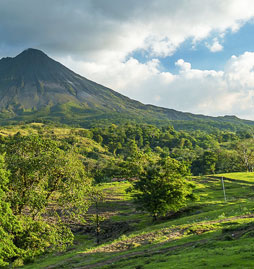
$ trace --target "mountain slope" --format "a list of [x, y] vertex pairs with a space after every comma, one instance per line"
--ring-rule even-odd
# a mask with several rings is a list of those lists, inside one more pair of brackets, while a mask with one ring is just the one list
[[108, 108], [115, 110], [121, 110], [121, 101], [130, 101], [132, 106], [136, 104], [136, 102], [128, 100], [129, 99], [111, 90], [86, 79], [76, 74], [59, 63], [53, 60], [41, 51], [33, 49], [28, 49], [14, 58], [5, 58], [0, 61], [0, 109], [16, 109], [18, 108], [38, 110], [47, 105], [51, 106], [68, 102], [73, 102], [77, 104], [81, 104], [85, 107], [100, 109], [104, 111]]
[[180, 112], [175, 110], [158, 107], [151, 105], [145, 105], [122, 95], [112, 90], [87, 79], [75, 73], [59, 63], [50, 58], [40, 50], [32, 49], [27, 49], [17, 56], [13, 58], [8, 57], [0, 60], [0, 117], [2, 125], [19, 121], [51, 120], [69, 124], [78, 124], [84, 126], [90, 126], [92, 122], [95, 122], [103, 124], [107, 122], [119, 123], [126, 120], [159, 124], [165, 124], [165, 121], [197, 121], [203, 123], [209, 121], [220, 123], [228, 125], [228, 123], [253, 125], [254, 123], [250, 121], [244, 121], [234, 117], [211, 117]]

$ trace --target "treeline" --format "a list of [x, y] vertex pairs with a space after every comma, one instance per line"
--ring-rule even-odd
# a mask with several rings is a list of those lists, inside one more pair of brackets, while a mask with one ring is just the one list
[[[102, 128], [94, 128], [90, 130], [90, 137], [108, 149], [115, 157], [126, 161], [130, 156], [139, 155], [147, 155], [164, 157], [169, 156], [173, 158], [184, 162], [188, 164], [191, 170], [194, 175], [229, 172], [252, 170], [251, 165], [246, 163], [246, 158], [243, 145], [248, 145], [248, 150], [251, 151], [253, 134], [252, 129], [246, 130], [239, 130], [235, 132], [229, 131], [222, 131], [217, 129], [211, 133], [200, 131], [177, 131], [171, 126], [163, 127], [159, 128], [151, 125], [140, 125], [126, 124], [118, 126], [113, 124], [108, 127]], [[253, 157], [249, 155], [248, 159], [251, 164]]]

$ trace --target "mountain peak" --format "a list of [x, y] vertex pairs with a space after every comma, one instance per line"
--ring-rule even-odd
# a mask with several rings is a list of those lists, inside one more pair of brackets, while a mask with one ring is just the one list
[[13, 58], [3, 58], [0, 62], [0, 78], [3, 77], [6, 79], [10, 77], [14, 78], [19, 81], [21, 80], [25, 82], [35, 82], [40, 80], [44, 81], [45, 80], [55, 81], [55, 77], [62, 78], [62, 73], [65, 73], [66, 68], [59, 63], [47, 56], [43, 51], [34, 48], [30, 48], [25, 50]]
[[22, 52], [19, 54], [28, 53], [33, 53], [46, 54], [41, 50], [33, 48], [28, 48], [26, 49]]
[[31, 62], [44, 61], [51, 60], [43, 51], [36, 49], [32, 48], [28, 48], [19, 54], [15, 57], [13, 59], [24, 62], [28, 62], [27, 61]]
[[26, 49], [15, 57], [15, 58], [20, 57], [31, 57], [31, 56], [33, 57], [44, 56], [48, 57], [44, 52], [38, 49], [31, 48], [27, 48], [29, 49]]

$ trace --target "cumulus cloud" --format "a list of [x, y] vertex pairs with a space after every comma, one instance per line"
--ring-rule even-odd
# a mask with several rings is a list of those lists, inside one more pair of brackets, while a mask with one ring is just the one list
[[217, 38], [215, 38], [214, 37], [213, 42], [211, 45], [207, 43], [206, 44], [207, 48], [212, 52], [218, 52], [223, 50], [223, 47], [219, 42]]
[[[106, 65], [96, 65], [89, 63], [80, 62], [77, 72], [88, 74], [90, 78], [99, 81], [103, 84], [115, 89], [124, 94], [148, 104], [154, 104], [179, 110], [216, 116], [221, 115], [237, 115], [243, 118], [254, 119], [254, 52], [246, 52], [239, 56], [232, 56], [228, 61], [223, 71], [193, 69], [189, 63], [180, 58], [175, 64], [179, 68], [179, 72], [175, 74], [160, 71], [160, 63], [156, 58], [146, 63], [142, 63], [131, 57], [127, 62], [114, 65], [113, 69]], [[77, 64], [69, 59], [66, 63], [74, 68]]]
[[181, 71], [181, 72], [185, 72], [190, 70], [191, 68], [191, 64], [187, 62], [186, 63], [183, 59], [179, 59], [175, 64], [176, 66], [180, 67]]
[[239, 91], [239, 89], [246, 90], [244, 91], [249, 91], [250, 89], [254, 89], [254, 53], [252, 52], [245, 52], [245, 53], [237, 57], [238, 56], [232, 56], [230, 60], [228, 62], [225, 69], [226, 71], [226, 79], [228, 84], [231, 91]]

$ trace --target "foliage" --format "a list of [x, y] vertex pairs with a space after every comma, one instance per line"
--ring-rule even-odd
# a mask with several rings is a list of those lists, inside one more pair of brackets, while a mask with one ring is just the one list
[[65, 211], [69, 208], [73, 214], [75, 209], [85, 211], [89, 205], [85, 198], [89, 191], [90, 181], [87, 177], [83, 168], [82, 162], [71, 152], [65, 152], [59, 148], [57, 142], [37, 136], [26, 136], [16, 135], [8, 139], [4, 145], [4, 149], [6, 153], [6, 160], [7, 166], [11, 173], [9, 185], [9, 197], [13, 212], [18, 215], [22, 214], [23, 210], [28, 210], [32, 216], [39, 216], [52, 201], [57, 206], [65, 206]]
[[13, 242], [14, 238], [14, 234], [22, 229], [16, 218], [11, 211], [10, 206], [7, 200], [6, 194], [8, 191], [9, 173], [6, 169], [6, 166], [4, 160], [4, 156], [0, 154], [0, 268], [8, 264], [9, 259], [16, 257], [21, 253], [20, 249]]
[[[1, 159], [2, 171], [0, 175], [4, 180], [0, 183], [0, 216], [0, 236], [4, 244], [0, 245], [2, 254], [0, 262], [5, 263], [15, 260], [15, 264], [20, 264], [42, 253], [54, 250], [58, 245], [62, 250], [72, 242], [73, 236], [68, 225], [68, 221], [74, 221], [78, 223], [82, 220], [92, 200], [91, 182], [89, 178], [93, 178], [98, 182], [117, 180], [137, 180], [134, 185], [142, 184], [132, 193], [134, 197], [146, 193], [139, 208], [157, 217], [181, 209], [192, 194], [193, 185], [184, 178], [188, 175], [187, 165], [194, 175], [241, 171], [252, 170], [253, 164], [253, 143], [251, 130], [231, 129], [222, 131], [213, 127], [208, 131], [196, 130], [196, 126], [186, 131], [179, 131], [168, 125], [160, 127], [146, 124], [132, 124], [128, 123], [118, 125], [111, 124], [105, 127], [95, 127], [89, 130], [61, 125], [37, 123], [0, 128], [0, 153], [5, 155], [6, 163]], [[97, 228], [100, 228], [100, 213], [93, 215]], [[244, 153], [249, 153], [247, 167], [244, 157]], [[183, 197], [180, 199], [170, 199], [169, 193], [174, 197]], [[146, 192], [145, 186], [150, 188], [151, 192]], [[227, 194], [231, 193], [226, 184]]]
[[[208, 177], [194, 177], [198, 188], [194, 191], [200, 195], [200, 201], [191, 202], [184, 208], [175, 214], [156, 222], [152, 224], [148, 215], [135, 211], [129, 195], [123, 191], [130, 186], [129, 182], [102, 183], [101, 187], [106, 195], [107, 202], [100, 206], [104, 214], [110, 214], [111, 225], [115, 225], [122, 221], [129, 223], [130, 227], [127, 233], [117, 237], [112, 237], [98, 246], [95, 242], [83, 234], [76, 234], [76, 243], [70, 251], [56, 255], [52, 254], [36, 259], [35, 263], [25, 266], [26, 269], [55, 267], [64, 267], [68, 268], [75, 267], [84, 268], [88, 267], [123, 268], [176, 268], [189, 268], [191, 263], [193, 268], [250, 268], [254, 267], [253, 253], [254, 249], [253, 242], [253, 214], [254, 202], [251, 193], [253, 178], [253, 173], [239, 173], [225, 174], [225, 184], [228, 197], [228, 203], [223, 203], [223, 195], [220, 178]], [[234, 179], [234, 174], [237, 180], [227, 180], [226, 178]]]
[[64, 223], [67, 218], [82, 219], [90, 204], [89, 195], [91, 188], [91, 180], [87, 177], [82, 164], [77, 154], [71, 151], [64, 151], [59, 148], [60, 144], [50, 139], [41, 137], [36, 135], [24, 136], [19, 134], [2, 140], [1, 151], [5, 153], [5, 163], [2, 154], [0, 157], [0, 227], [0, 265], [7, 265], [10, 260], [15, 260], [16, 264], [22, 265], [23, 261], [31, 260], [36, 256], [47, 251], [52, 251], [56, 248], [62, 250], [73, 242], [73, 235], [69, 227]]
[[241, 161], [245, 168], [247, 172], [249, 171], [253, 171], [254, 167], [254, 140], [253, 138], [249, 138], [238, 143], [236, 148], [239, 155]]
[[156, 220], [158, 216], [164, 215], [171, 211], [175, 212], [185, 205], [188, 199], [193, 197], [193, 192], [192, 192], [194, 185], [184, 179], [188, 174], [188, 170], [186, 166], [175, 160], [170, 158], [165, 158], [156, 163], [151, 163], [145, 168], [144, 172], [139, 175], [139, 180], [133, 184], [133, 195], [135, 203], [138, 209], [148, 212], [153, 216], [153, 220]]
[[22, 257], [25, 261], [32, 260], [37, 256], [47, 251], [51, 251], [58, 250], [62, 251], [66, 249], [67, 246], [72, 244], [74, 237], [70, 229], [60, 221], [57, 223], [49, 223], [42, 218], [39, 220], [34, 221], [31, 217], [25, 216], [20, 216], [20, 224], [22, 225], [22, 229], [16, 236], [15, 241], [15, 245], [21, 249], [22, 249]]
[[102, 203], [104, 199], [104, 196], [102, 190], [99, 189], [99, 185], [97, 185], [97, 187], [93, 189], [93, 190], [90, 197], [91, 197], [91, 200], [95, 207], [95, 214], [92, 214], [91, 218], [90, 216], [90, 219], [94, 225], [95, 223], [96, 229], [96, 243], [99, 244], [100, 242], [101, 222], [105, 220], [105, 218], [104, 217], [100, 215], [100, 209], [99, 211], [100, 203]]

